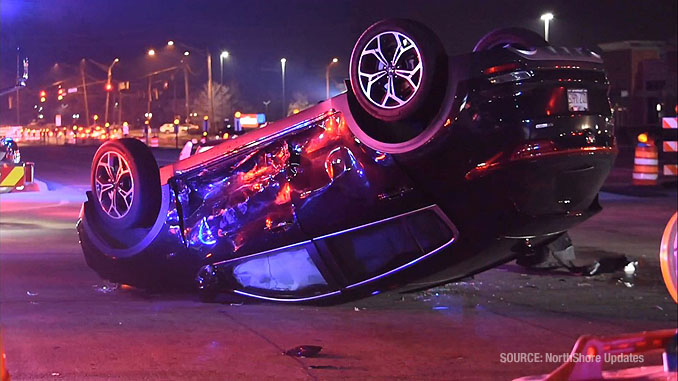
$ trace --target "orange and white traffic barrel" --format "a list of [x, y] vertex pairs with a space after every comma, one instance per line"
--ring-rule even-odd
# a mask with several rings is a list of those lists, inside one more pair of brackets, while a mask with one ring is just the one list
[[671, 177], [675, 178], [678, 174], [678, 117], [664, 117], [662, 120], [662, 135], [663, 139], [661, 159], [662, 159], [662, 175], [665, 177]]
[[635, 149], [634, 166], [632, 177], [633, 179], [632, 184], [644, 186], [651, 185], [657, 185], [659, 173], [658, 150], [653, 140], [644, 133], [639, 135], [638, 136], [638, 144]]
[[155, 135], [150, 138], [150, 147], [155, 148], [159, 147], [159, 140], [158, 136], [155, 136]]

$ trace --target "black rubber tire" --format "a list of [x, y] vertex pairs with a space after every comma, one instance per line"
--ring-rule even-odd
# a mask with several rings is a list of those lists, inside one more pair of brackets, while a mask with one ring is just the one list
[[[401, 19], [386, 19], [378, 22], [369, 27], [359, 38], [354, 46], [351, 57], [349, 71], [351, 87], [354, 95], [361, 107], [371, 116], [381, 121], [390, 122], [401, 121], [430, 112], [428, 105], [434, 104], [439, 105], [447, 86], [447, 57], [441, 42], [438, 38], [429, 28], [422, 24], [411, 20]], [[390, 109], [382, 108], [372, 103], [362, 92], [358, 70], [361, 52], [373, 38], [381, 33], [391, 31], [400, 32], [411, 40], [419, 50], [421, 57], [422, 70], [420, 87], [404, 105]]]
[[503, 28], [494, 30], [488, 33], [480, 39], [474, 47], [473, 52], [485, 51], [502, 46], [509, 45], [519, 49], [528, 50], [532, 50], [538, 47], [548, 46], [548, 44], [541, 35], [531, 30], [513, 27], [514, 28]]
[[[94, 198], [95, 209], [104, 226], [117, 230], [138, 227], [150, 227], [156, 219], [160, 209], [161, 199], [161, 191], [159, 169], [156, 161], [150, 149], [139, 140], [131, 138], [123, 138], [123, 139], [107, 141], [96, 152], [92, 163], [91, 178], [91, 185]], [[132, 194], [132, 202], [126, 214], [120, 218], [114, 218], [107, 214], [98, 199], [95, 184], [96, 168], [101, 157], [108, 152], [115, 152], [121, 155], [128, 163], [133, 181], [134, 187]]]

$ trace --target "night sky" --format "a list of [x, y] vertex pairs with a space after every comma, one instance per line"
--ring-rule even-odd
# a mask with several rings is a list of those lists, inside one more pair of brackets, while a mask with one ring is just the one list
[[[346, 75], [351, 49], [359, 34], [374, 21], [389, 17], [404, 17], [422, 21], [431, 27], [442, 39], [448, 54], [467, 53], [484, 33], [498, 27], [521, 26], [543, 33], [543, 25], [538, 17], [550, 10], [556, 15], [551, 27], [551, 43], [558, 45], [595, 47], [597, 43], [624, 40], [676, 40], [677, 1], [670, 0], [583, 1], [579, 0], [545, 1], [381, 1], [317, 1], [303, 0], [275, 1], [250, 0], [246, 1], [114, 0], [0, 0], [0, 88], [11, 86], [14, 76], [17, 44], [30, 59], [31, 65], [29, 87], [42, 86], [60, 78], [54, 67], [55, 62], [76, 65], [84, 57], [108, 64], [117, 56], [121, 60], [113, 77], [140, 77], [151, 69], [170, 65], [161, 58], [151, 63], [144, 54], [151, 46], [160, 51], [169, 39], [200, 47], [208, 47], [213, 51], [215, 80], [219, 80], [219, 51], [226, 49], [231, 53], [224, 69], [226, 81], [237, 80], [244, 95], [254, 108], [262, 108], [261, 100], [280, 101], [280, 57], [287, 57], [287, 93], [304, 92], [312, 102], [324, 98], [324, 69], [333, 56], [340, 58], [340, 65], [333, 70], [333, 81], [338, 84]], [[195, 84], [206, 80], [204, 59], [192, 55], [191, 66], [196, 73]]]

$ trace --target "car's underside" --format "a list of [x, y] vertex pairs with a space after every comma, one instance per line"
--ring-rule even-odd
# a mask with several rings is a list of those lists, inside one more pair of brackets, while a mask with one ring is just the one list
[[[137, 142], [120, 142], [101, 147], [93, 163], [93, 188], [82, 211], [78, 229], [87, 263], [106, 279], [143, 287], [199, 288], [208, 298], [221, 291], [275, 301], [341, 301], [395, 288], [418, 289], [454, 280], [509, 261], [526, 248], [547, 244], [601, 209], [596, 197], [616, 155], [606, 95], [607, 84], [600, 60], [593, 52], [547, 47], [488, 46], [458, 58], [436, 55], [432, 64], [421, 30], [395, 21], [363, 34], [354, 51], [357, 79], [352, 78], [353, 89], [302, 112], [158, 170], [136, 167]], [[371, 54], [373, 39], [390, 32], [397, 39], [392, 68], [375, 60], [378, 72], [370, 74], [364, 56]], [[397, 93], [392, 78], [385, 84], [381, 102], [373, 102], [374, 92], [360, 80], [400, 75], [405, 72], [415, 91]], [[401, 69], [396, 62], [412, 39], [418, 55]], [[399, 100], [410, 97], [417, 109], [398, 111]], [[133, 209], [143, 202], [143, 213]], [[389, 106], [391, 90], [396, 102]]]

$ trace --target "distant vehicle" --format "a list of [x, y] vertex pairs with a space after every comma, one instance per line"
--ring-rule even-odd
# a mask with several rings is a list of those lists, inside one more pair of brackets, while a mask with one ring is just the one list
[[149, 149], [134, 138], [105, 142], [93, 157], [91, 184], [77, 227], [86, 261], [98, 274], [111, 281], [152, 288], [174, 287], [195, 288], [208, 300], [220, 292], [278, 302], [345, 301], [392, 289], [416, 290], [450, 282], [505, 263], [528, 251], [543, 247], [563, 237], [567, 230], [601, 211], [597, 195], [617, 155], [607, 94], [608, 84], [600, 56], [588, 50], [550, 46], [536, 33], [521, 29], [499, 29], [484, 36], [469, 54], [448, 57], [436, 36], [424, 24], [396, 19], [381, 21], [368, 28], [355, 43], [349, 68], [351, 90], [298, 113], [159, 169]]
[[[200, 131], [200, 127], [196, 125], [190, 124], [186, 124], [182, 125], [179, 125], [179, 132], [198, 132]], [[161, 125], [159, 129], [160, 133], [175, 133], [174, 126], [174, 124], [170, 123], [166, 123], [162, 125]]]

